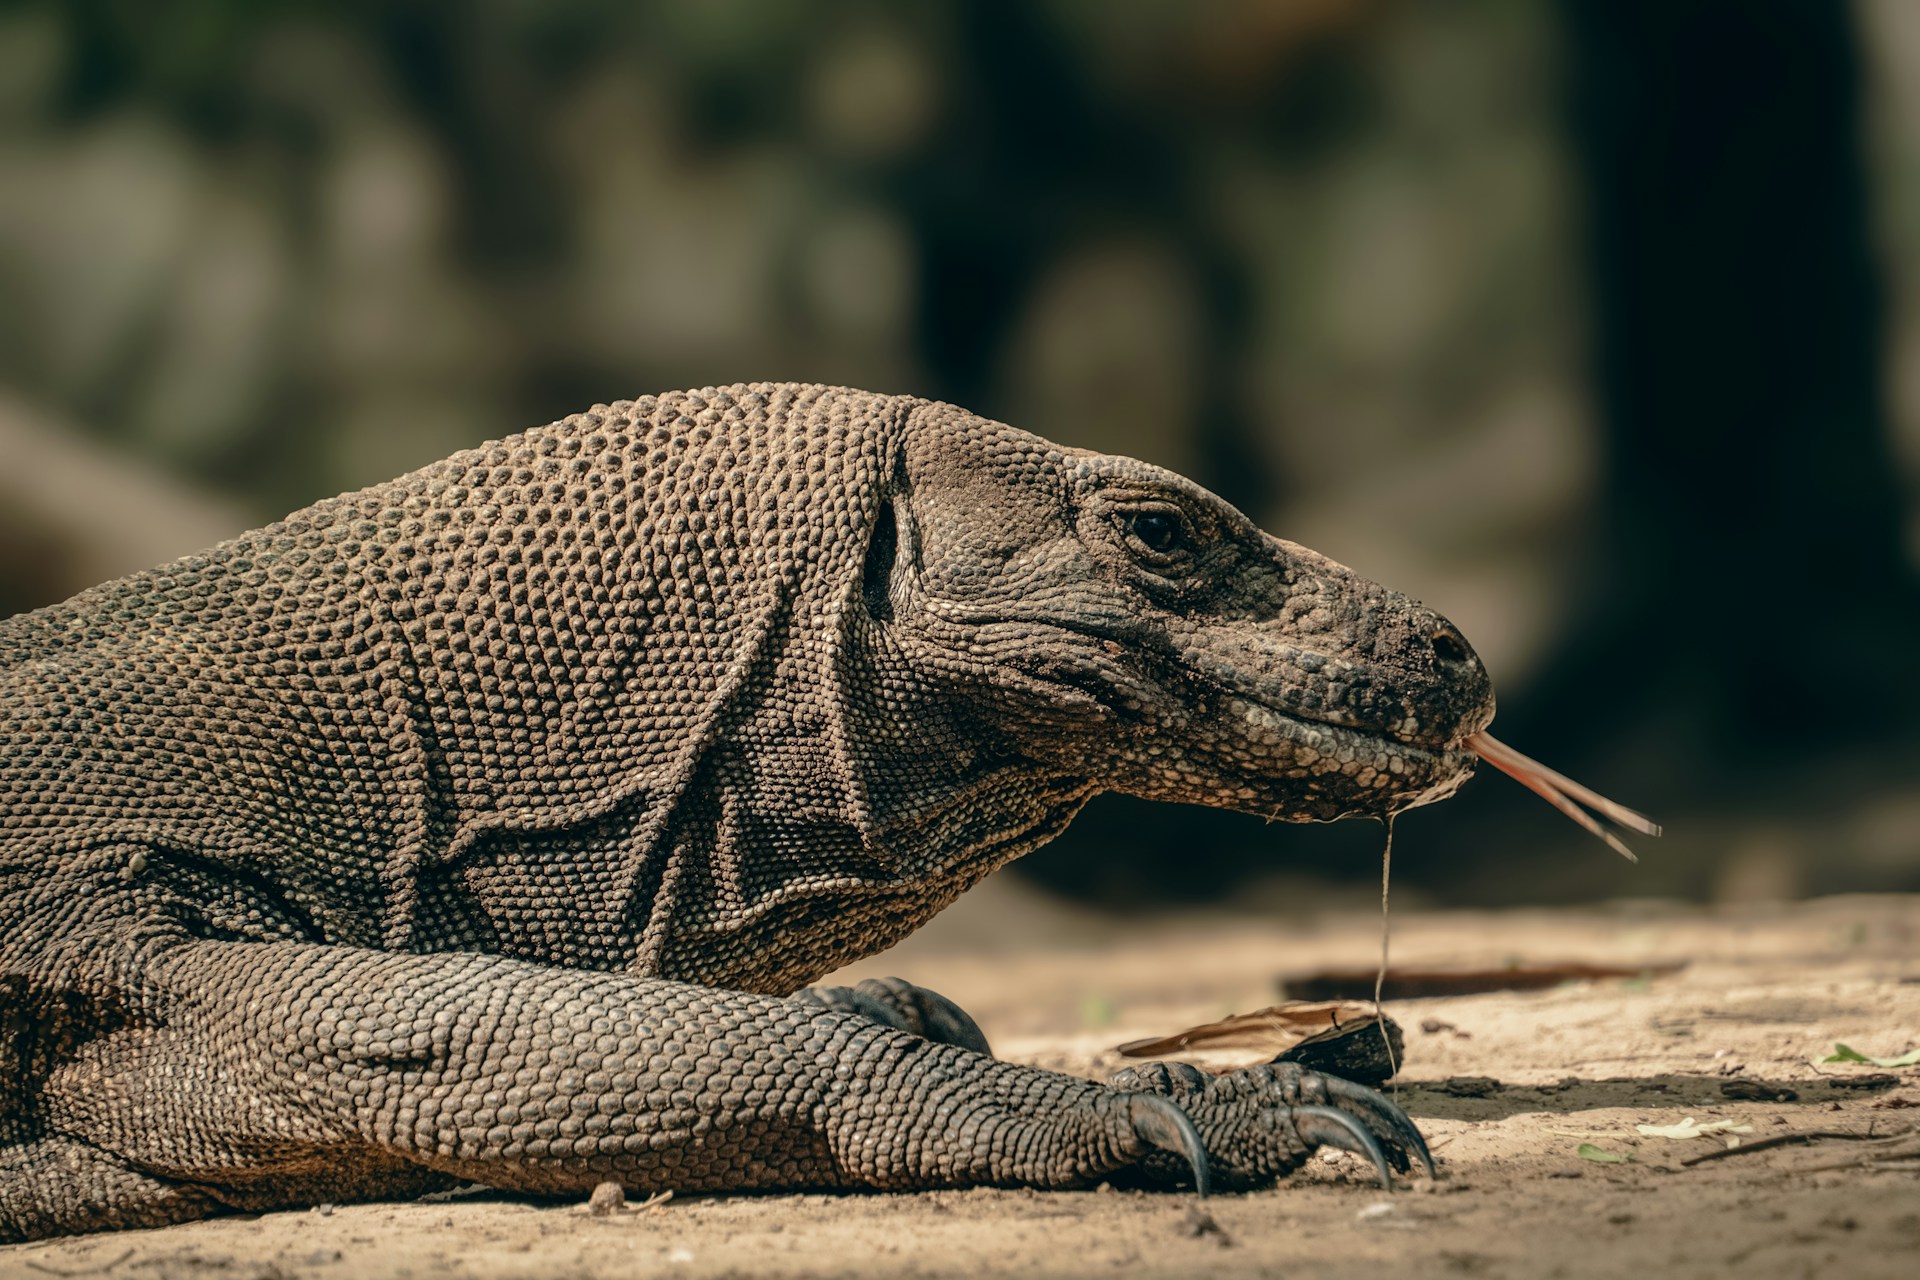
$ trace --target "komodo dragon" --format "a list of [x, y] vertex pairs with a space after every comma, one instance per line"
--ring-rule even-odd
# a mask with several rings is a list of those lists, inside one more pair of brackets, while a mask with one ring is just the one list
[[898, 980], [796, 995], [806, 982], [897, 941], [989, 872], [1057, 835], [1091, 795], [1110, 790], [1300, 821], [1387, 814], [1451, 794], [1474, 762], [1456, 743], [1492, 718], [1489, 678], [1458, 633], [1439, 616], [1255, 525], [1188, 480], [1140, 462], [1065, 448], [945, 404], [813, 386], [754, 384], [606, 405], [306, 510], [205, 552], [0, 623], [0, 1240], [173, 1222], [231, 1210], [408, 1196], [468, 1179], [533, 1194], [579, 1193], [606, 1179], [636, 1190], [1138, 1185], [1250, 1188], [1279, 1178], [1326, 1144], [1405, 1170], [1428, 1155], [1410, 1120], [1372, 1090], [1282, 1064], [1214, 1078], [1176, 1065], [1135, 1070], [1106, 1085], [991, 1058], [974, 1023], [942, 998]]

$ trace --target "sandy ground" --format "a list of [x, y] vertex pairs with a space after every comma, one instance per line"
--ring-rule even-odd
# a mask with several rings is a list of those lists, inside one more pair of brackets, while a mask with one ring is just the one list
[[[1588, 911], [1396, 916], [1394, 963], [1687, 961], [1673, 976], [1570, 984], [1553, 990], [1399, 1002], [1390, 1008], [1409, 1036], [1398, 1097], [1433, 1143], [1442, 1174], [1385, 1194], [1349, 1160], [1318, 1161], [1281, 1188], [1208, 1200], [1199, 1218], [1193, 1196], [1094, 1191], [1068, 1194], [986, 1190], [915, 1195], [696, 1197], [598, 1219], [576, 1204], [535, 1204], [483, 1194], [405, 1205], [345, 1206], [0, 1248], [0, 1276], [101, 1276], [111, 1280], [408, 1277], [1163, 1275], [1588, 1277], [1632, 1274], [1883, 1277], [1920, 1275], [1920, 1165], [1913, 1138], [1880, 1145], [1830, 1139], [1684, 1166], [1681, 1160], [1725, 1146], [1724, 1135], [1681, 1141], [1638, 1133], [1635, 1125], [1728, 1120], [1752, 1127], [1743, 1140], [1822, 1131], [1895, 1135], [1920, 1128], [1920, 1070], [1815, 1064], [1837, 1041], [1885, 1057], [1920, 1045], [1920, 898], [1873, 897], [1714, 913], [1645, 903]], [[1374, 962], [1378, 922], [1361, 914], [1282, 923], [1211, 917], [1131, 925], [1085, 917], [992, 881], [904, 947], [850, 974], [898, 972], [944, 991], [974, 1012], [1004, 1057], [1096, 1075], [1119, 1064], [1110, 1045], [1271, 1002], [1275, 974]], [[1792, 1089], [1792, 1100], [1736, 1101], [1722, 1090], [1730, 1080]], [[1576, 1154], [1583, 1142], [1631, 1161], [1597, 1164]], [[1498, 1085], [1446, 1084], [1455, 1077], [1491, 1077]], [[1895, 1080], [1853, 1088], [1875, 1073]]]

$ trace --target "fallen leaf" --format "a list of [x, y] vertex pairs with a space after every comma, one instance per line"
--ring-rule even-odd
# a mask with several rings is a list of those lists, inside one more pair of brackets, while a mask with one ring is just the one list
[[1132, 1041], [1117, 1047], [1116, 1052], [1128, 1057], [1161, 1057], [1179, 1055], [1189, 1051], [1250, 1050], [1254, 1055], [1234, 1066], [1286, 1062], [1369, 1085], [1382, 1084], [1403, 1062], [1404, 1039], [1399, 1026], [1389, 1017], [1375, 1014], [1372, 1002], [1332, 1001], [1328, 1002], [1289, 1002], [1203, 1024], [1165, 1037]]
[[1576, 1150], [1577, 1157], [1590, 1162], [1606, 1164], [1622, 1164], [1631, 1162], [1632, 1156], [1607, 1151], [1590, 1143], [1581, 1143]]
[[1850, 1062], [1868, 1064], [1883, 1068], [1897, 1068], [1920, 1065], [1920, 1049], [1915, 1049], [1896, 1057], [1882, 1057], [1863, 1054], [1843, 1043], [1835, 1043], [1833, 1055], [1820, 1060], [1825, 1063]]
[[1370, 1001], [1333, 1000], [1316, 1002], [1292, 1001], [1202, 1024], [1165, 1037], [1137, 1040], [1118, 1046], [1116, 1052], [1129, 1057], [1155, 1057], [1176, 1054], [1192, 1049], [1218, 1050], [1245, 1049], [1274, 1053], [1289, 1049], [1315, 1036], [1373, 1022], [1376, 1010]]
[[1679, 1124], [1667, 1125], [1636, 1124], [1637, 1131], [1643, 1135], [1684, 1141], [1711, 1134], [1749, 1134], [1753, 1132], [1751, 1125], [1741, 1124], [1731, 1120], [1712, 1121], [1702, 1124], [1687, 1116]]

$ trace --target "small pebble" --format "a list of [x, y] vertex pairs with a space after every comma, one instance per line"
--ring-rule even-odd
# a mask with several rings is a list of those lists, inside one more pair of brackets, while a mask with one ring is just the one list
[[613, 1181], [600, 1182], [593, 1190], [588, 1201], [588, 1211], [592, 1216], [603, 1217], [611, 1215], [619, 1211], [625, 1205], [625, 1192], [621, 1184]]
[[1196, 1238], [1211, 1236], [1215, 1238], [1221, 1246], [1226, 1247], [1233, 1243], [1231, 1239], [1208, 1211], [1189, 1205], [1180, 1225], [1181, 1234]]

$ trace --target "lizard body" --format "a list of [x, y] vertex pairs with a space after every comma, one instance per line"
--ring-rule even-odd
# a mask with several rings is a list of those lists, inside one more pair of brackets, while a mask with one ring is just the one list
[[1115, 1175], [1249, 1185], [1283, 1174], [1323, 1141], [1405, 1165], [1420, 1140], [1390, 1103], [1344, 1082], [1278, 1067], [1212, 1081], [1169, 1067], [1101, 1085], [993, 1060], [973, 1024], [939, 997], [901, 983], [792, 996], [810, 980], [898, 940], [986, 874], [1058, 833], [1091, 795], [1108, 788], [1304, 821], [1390, 812], [1451, 793], [1472, 763], [1454, 744], [1492, 717], [1491, 689], [1476, 657], [1440, 617], [1254, 525], [1190, 481], [1141, 463], [1064, 448], [944, 404], [811, 386], [755, 384], [605, 405], [297, 514], [216, 548], [0, 623], [0, 1241], [281, 1205], [411, 1194], [462, 1177], [540, 1193], [580, 1190], [609, 1177], [635, 1188], [1073, 1186]]

